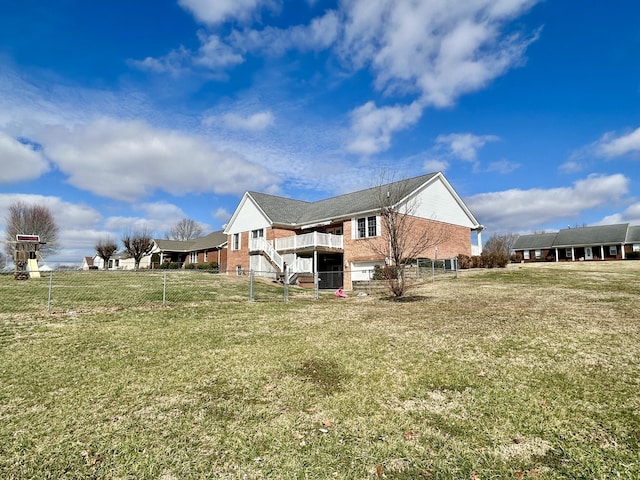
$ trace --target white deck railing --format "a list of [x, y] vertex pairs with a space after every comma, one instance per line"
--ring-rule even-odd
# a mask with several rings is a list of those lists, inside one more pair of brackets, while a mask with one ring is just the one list
[[316, 232], [306, 234], [298, 235], [276, 239], [275, 244], [276, 250], [281, 251], [293, 251], [308, 248], [322, 247], [340, 249], [344, 249], [343, 235], [338, 235]]
[[266, 256], [270, 259], [279, 270], [281, 273], [284, 268], [284, 259], [271, 244], [263, 238], [251, 238], [250, 241], [249, 247], [251, 251], [259, 251], [264, 252]]

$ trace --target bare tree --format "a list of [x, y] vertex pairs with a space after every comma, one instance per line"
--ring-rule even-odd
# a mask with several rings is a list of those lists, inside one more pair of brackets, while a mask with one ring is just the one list
[[151, 234], [145, 227], [144, 229], [133, 232], [128, 232], [123, 235], [122, 240], [125, 250], [135, 261], [135, 270], [139, 269], [140, 262], [143, 257], [150, 254], [154, 247], [154, 242]]
[[384, 270], [389, 289], [397, 297], [402, 297], [410, 286], [406, 277], [406, 267], [416, 259], [427, 255], [428, 251], [445, 242], [449, 236], [444, 224], [431, 219], [426, 219], [416, 215], [419, 205], [418, 199], [409, 197], [413, 190], [411, 184], [406, 181], [399, 181], [386, 184], [380, 184], [373, 189], [378, 207], [377, 215], [380, 219], [380, 236], [368, 238], [368, 245], [373, 252], [384, 258], [387, 265]]
[[504, 235], [494, 235], [488, 239], [484, 246], [481, 254], [483, 265], [489, 268], [500, 267], [505, 267], [510, 261], [512, 248], [519, 235], [515, 234], [506, 234]]
[[194, 220], [187, 218], [183, 218], [171, 229], [170, 234], [171, 239], [176, 240], [184, 241], [199, 237], [203, 235], [203, 230]]
[[[32, 235], [38, 235], [42, 243], [40, 247], [41, 254], [45, 256], [54, 253], [58, 250], [59, 232], [59, 228], [57, 223], [51, 210], [46, 206], [38, 204], [29, 204], [23, 201], [16, 201], [9, 206], [6, 219], [6, 228], [5, 237], [8, 242], [15, 242], [17, 234]], [[9, 257], [13, 258], [15, 247], [15, 243], [7, 243], [6, 252]]]
[[108, 269], [108, 263], [110, 259], [117, 250], [117, 244], [115, 240], [111, 238], [99, 240], [95, 247], [98, 256], [103, 259], [104, 265], [104, 270]]

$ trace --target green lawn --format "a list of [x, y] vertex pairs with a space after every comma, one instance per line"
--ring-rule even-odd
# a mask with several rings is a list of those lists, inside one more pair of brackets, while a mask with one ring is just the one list
[[[248, 302], [245, 287], [232, 277], [214, 276], [199, 285], [208, 295], [194, 293], [185, 303], [94, 310], [58, 295], [63, 308], [30, 313], [9, 306], [36, 283], [0, 280], [0, 479], [123, 479], [274, 478], [343, 479], [640, 478], [640, 262], [516, 265], [507, 269], [465, 272], [458, 278], [426, 283], [412, 291], [410, 301], [396, 302], [377, 296], [310, 299], [308, 295], [294, 296], [290, 302]], [[145, 277], [124, 274], [107, 292], [114, 298], [123, 297], [134, 287], [146, 292]], [[277, 286], [261, 285], [278, 296]]]

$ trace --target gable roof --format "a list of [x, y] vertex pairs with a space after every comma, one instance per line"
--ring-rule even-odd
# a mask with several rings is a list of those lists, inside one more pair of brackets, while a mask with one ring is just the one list
[[[380, 189], [396, 192], [404, 192], [406, 196], [403, 200], [419, 191], [425, 185], [437, 177], [440, 177], [460, 206], [475, 224], [479, 225], [466, 206], [453, 190], [440, 172], [436, 172], [399, 181], [313, 202], [301, 201], [253, 191], [249, 191], [245, 195], [251, 199], [272, 224], [300, 227], [377, 211], [380, 207]], [[230, 223], [232, 223], [238, 211], [237, 209]]]
[[515, 250], [544, 249], [553, 247], [557, 232], [552, 233], [543, 233], [537, 234], [521, 235], [514, 243], [512, 249]]
[[627, 237], [626, 239], [627, 243], [640, 243], [640, 226], [630, 226], [627, 232]]
[[186, 241], [163, 239], [153, 239], [159, 250], [166, 252], [176, 252], [185, 253], [202, 250], [221, 248], [227, 243], [227, 236], [221, 231], [216, 231], [205, 236]]
[[587, 227], [564, 229], [559, 231], [553, 245], [559, 247], [581, 245], [616, 243], [624, 243], [626, 238], [628, 224], [616, 224], [614, 225], [607, 225]]
[[513, 245], [513, 250], [520, 250], [569, 247], [576, 246], [585, 246], [629, 243], [636, 242], [640, 242], [640, 226], [631, 226], [627, 223], [623, 224], [619, 224], [572, 228], [563, 229], [553, 233], [548, 233], [524, 235], [520, 236]]

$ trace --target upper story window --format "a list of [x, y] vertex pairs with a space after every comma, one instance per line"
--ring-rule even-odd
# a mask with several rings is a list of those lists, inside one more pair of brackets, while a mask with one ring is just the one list
[[252, 230], [251, 233], [251, 238], [255, 239], [260, 238], [264, 238], [264, 229], [258, 229], [256, 230]]
[[232, 250], [240, 250], [241, 246], [241, 234], [239, 233], [235, 233], [232, 237]]
[[356, 220], [357, 229], [356, 230], [357, 238], [361, 238], [374, 237], [378, 235], [377, 216], [370, 216], [368, 217], [363, 217]]

